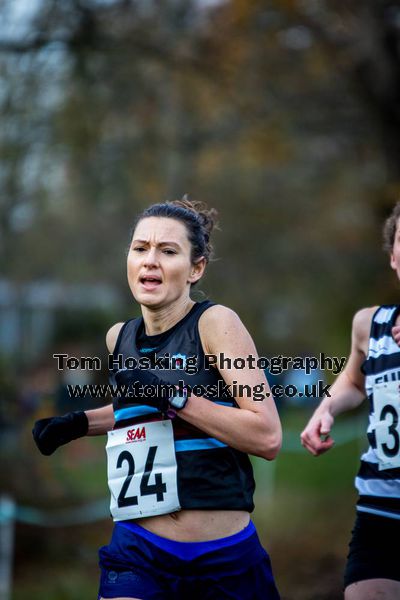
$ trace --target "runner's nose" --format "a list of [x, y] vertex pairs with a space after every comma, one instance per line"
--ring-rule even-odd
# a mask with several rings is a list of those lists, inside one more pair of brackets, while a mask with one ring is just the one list
[[148, 252], [146, 252], [145, 256], [144, 265], [147, 267], [155, 266], [155, 267], [159, 265], [159, 263], [157, 249], [151, 246]]

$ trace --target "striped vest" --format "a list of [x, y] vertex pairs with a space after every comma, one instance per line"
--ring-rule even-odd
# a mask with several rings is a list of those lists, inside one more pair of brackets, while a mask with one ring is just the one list
[[[400, 467], [380, 469], [378, 450], [382, 456], [382, 446], [390, 461], [399, 456], [400, 448], [400, 431], [399, 420], [400, 416], [398, 410], [389, 406], [389, 410], [377, 402], [377, 387], [394, 382], [400, 383], [400, 348], [394, 340], [392, 336], [391, 330], [400, 311], [400, 305], [380, 306], [373, 316], [367, 357], [361, 368], [366, 377], [365, 385], [367, 397], [369, 402], [369, 424], [367, 432], [369, 443], [369, 448], [361, 457], [361, 465], [355, 483], [359, 496], [356, 510], [386, 517], [400, 519]], [[381, 430], [385, 433], [377, 435], [376, 424], [377, 420], [381, 422]]]

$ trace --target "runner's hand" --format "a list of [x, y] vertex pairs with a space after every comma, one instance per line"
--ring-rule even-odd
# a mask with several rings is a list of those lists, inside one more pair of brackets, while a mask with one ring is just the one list
[[88, 420], [84, 411], [69, 412], [66, 415], [40, 419], [36, 421], [32, 431], [33, 437], [40, 452], [44, 455], [51, 455], [58, 447], [87, 434], [88, 430]]
[[315, 456], [318, 456], [328, 450], [334, 445], [334, 441], [330, 436], [330, 432], [334, 422], [334, 418], [328, 410], [319, 413], [318, 412], [314, 413], [306, 427], [301, 434], [301, 443], [309, 452]]
[[400, 325], [397, 325], [392, 328], [392, 335], [397, 344], [400, 346]]
[[[128, 391], [126, 397], [128, 401], [151, 406], [156, 408], [161, 412], [165, 413], [168, 409], [169, 405], [168, 398], [168, 387], [172, 390], [177, 386], [164, 381], [152, 373], [145, 369], [122, 369], [116, 372], [113, 376], [116, 384], [121, 387], [125, 386]], [[142, 393], [135, 395], [135, 384], [143, 385]], [[146, 386], [150, 386], [154, 389], [154, 393], [149, 395], [145, 393]]]

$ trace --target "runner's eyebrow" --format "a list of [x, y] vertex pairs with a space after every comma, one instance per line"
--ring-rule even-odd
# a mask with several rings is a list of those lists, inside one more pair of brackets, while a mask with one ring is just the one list
[[[156, 244], [159, 246], [166, 246], [166, 245], [175, 247], [180, 248], [180, 246], [177, 242], [169, 241], [163, 241]], [[131, 243], [138, 243], [147, 244], [150, 242], [147, 240], [135, 239], [131, 241], [133, 242]]]

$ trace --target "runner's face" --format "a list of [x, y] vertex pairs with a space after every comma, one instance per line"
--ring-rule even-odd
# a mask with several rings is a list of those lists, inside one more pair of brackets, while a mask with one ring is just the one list
[[181, 222], [172, 218], [158, 217], [149, 217], [141, 220], [134, 231], [128, 255], [127, 264], [128, 281], [135, 300], [142, 305], [152, 307], [166, 306], [177, 300], [184, 295], [189, 295], [190, 285], [200, 278], [204, 270], [204, 264], [192, 265], [191, 260], [191, 245], [189, 241], [185, 225]]
[[390, 262], [391, 266], [396, 272], [400, 281], [400, 225], [399, 219], [396, 226], [396, 231], [393, 246], [391, 254], [391, 258]]

